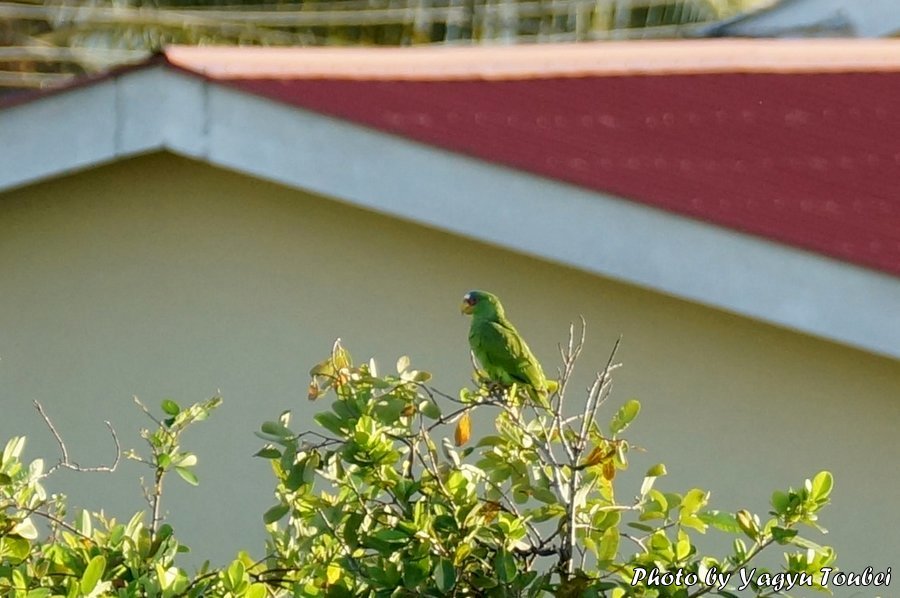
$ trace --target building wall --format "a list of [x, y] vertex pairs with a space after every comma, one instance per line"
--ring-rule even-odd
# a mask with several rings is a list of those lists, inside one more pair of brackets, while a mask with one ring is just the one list
[[[1, 194], [0, 207], [0, 441], [16, 433], [29, 436], [28, 456], [56, 460], [56, 446], [30, 403], [39, 399], [68, 441], [72, 458], [88, 465], [112, 458], [102, 420], [112, 420], [125, 448], [140, 447], [137, 432], [146, 422], [132, 404], [133, 394], [154, 407], [166, 396], [186, 404], [222, 392], [225, 406], [186, 437], [186, 447], [199, 453], [199, 489], [171, 480], [165, 505], [182, 540], [194, 548], [194, 562], [223, 562], [241, 548], [262, 554], [262, 512], [272, 503], [268, 464], [251, 456], [262, 443], [253, 434], [262, 422], [292, 408], [299, 428], [324, 404], [306, 401], [307, 369], [327, 354], [334, 338], [340, 336], [358, 359], [371, 356], [388, 369], [400, 354], [409, 354], [415, 366], [433, 371], [435, 385], [452, 392], [469, 379], [466, 319], [457, 311], [461, 296], [469, 288], [486, 288], [502, 297], [509, 313], [550, 372], [569, 322], [585, 315], [589, 342], [577, 386], [584, 387], [619, 335], [624, 336], [620, 371], [606, 416], [626, 398], [639, 397], [645, 408], [631, 435], [647, 452], [636, 452], [620, 496], [636, 494], [642, 471], [659, 460], [667, 463], [671, 475], [661, 486], [678, 492], [696, 486], [713, 489], [713, 505], [728, 510], [746, 507], [765, 513], [771, 490], [801, 483], [822, 468], [834, 472], [837, 488], [821, 522], [832, 531], [819, 541], [837, 546], [842, 568], [887, 567], [900, 551], [896, 458], [900, 450], [900, 363], [347, 206], [340, 203], [164, 154], [142, 157]], [[111, 504], [113, 514], [123, 517], [142, 507], [138, 464], [128, 463], [114, 475], [61, 473], [48, 481], [51, 491], [65, 491], [74, 503], [95, 509]]]

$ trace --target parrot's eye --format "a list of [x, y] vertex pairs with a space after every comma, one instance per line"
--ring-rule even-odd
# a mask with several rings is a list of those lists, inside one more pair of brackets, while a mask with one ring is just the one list
[[471, 306], [473, 306], [476, 304], [477, 300], [473, 297], [469, 295], [468, 295], [464, 297], [464, 299], [465, 303]]

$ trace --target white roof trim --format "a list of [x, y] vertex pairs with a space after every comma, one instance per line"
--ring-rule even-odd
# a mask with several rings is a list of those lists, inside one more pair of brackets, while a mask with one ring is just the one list
[[607, 194], [599, 193], [496, 165], [262, 98], [159, 66], [133, 71], [107, 80], [0, 111], [0, 139], [4, 140], [0, 162], [0, 191], [145, 152], [164, 150], [330, 197], [355, 205], [725, 310], [900, 359], [900, 278], [673, 214]]

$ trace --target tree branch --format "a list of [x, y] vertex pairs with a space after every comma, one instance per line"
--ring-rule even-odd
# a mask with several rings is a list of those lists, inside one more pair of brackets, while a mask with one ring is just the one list
[[48, 427], [56, 441], [60, 449], [61, 457], [58, 462], [47, 470], [42, 477], [48, 476], [59, 468], [64, 468], [81, 472], [104, 472], [111, 473], [115, 471], [119, 464], [122, 453], [120, 443], [115, 430], [109, 421], [104, 421], [112, 437], [115, 447], [115, 458], [112, 465], [101, 465], [90, 467], [84, 467], [74, 462], [70, 459], [67, 447], [64, 441], [39, 401], [34, 400], [33, 403], [36, 409]]

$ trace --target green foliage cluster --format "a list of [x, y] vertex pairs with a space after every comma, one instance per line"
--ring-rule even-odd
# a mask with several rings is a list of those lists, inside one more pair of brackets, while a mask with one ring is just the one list
[[[71, 516], [64, 496], [47, 494], [43, 461], [23, 462], [24, 437], [9, 440], [0, 459], [0, 596], [28, 598], [216, 596], [258, 598], [270, 596], [574, 596], [692, 598], [705, 594], [733, 597], [735, 589], [702, 585], [631, 583], [637, 567], [705, 575], [711, 568], [726, 574], [747, 565], [763, 550], [776, 544], [785, 554], [783, 572], [808, 573], [819, 583], [821, 567], [834, 566], [834, 552], [801, 536], [803, 527], [817, 528], [817, 513], [827, 504], [833, 477], [822, 471], [797, 489], [775, 492], [765, 519], [741, 509], [734, 513], [710, 509], [708, 490], [693, 488], [679, 494], [656, 487], [667, 468], [661, 463], [649, 468], [639, 489], [620, 490], [620, 472], [627, 468], [631, 443], [622, 435], [639, 414], [641, 404], [630, 399], [598, 423], [615, 365], [611, 358], [585, 399], [567, 407], [566, 387], [581, 346], [570, 341], [559, 389], [545, 406], [530, 402], [523, 390], [480, 383], [452, 397], [429, 386], [430, 374], [412, 369], [407, 358], [399, 360], [395, 373], [380, 375], [372, 362], [354, 366], [341, 346], [311, 373], [310, 399], [333, 395], [329, 407], [315, 416], [318, 430], [294, 431], [289, 413], [262, 425], [259, 435], [266, 443], [257, 455], [272, 466], [275, 504], [262, 515], [269, 537], [264, 555], [256, 560], [244, 552], [224, 568], [205, 566], [190, 574], [177, 561], [185, 550], [159, 514], [164, 482], [171, 472], [196, 485], [196, 456], [182, 448], [183, 433], [219, 406], [219, 397], [186, 407], [164, 400], [160, 420], [145, 408], [155, 427], [142, 433], [148, 453], [125, 453], [153, 470], [153, 483], [145, 489], [149, 508], [123, 523], [86, 510]], [[700, 553], [696, 536], [715, 530], [733, 537], [731, 553], [718, 557]], [[493, 418], [495, 433], [478, 439], [471, 436], [471, 417]], [[771, 595], [771, 588], [752, 587], [755, 596]]]
[[[160, 511], [163, 482], [169, 472], [176, 471], [187, 483], [198, 484], [194, 469], [198, 457], [181, 449], [181, 437], [190, 426], [205, 419], [222, 401], [216, 397], [183, 409], [170, 399], [161, 404], [165, 419], [160, 420], [139, 404], [155, 423], [155, 429], [140, 432], [150, 452], [146, 456], [132, 449], [125, 456], [147, 465], [153, 472], [154, 486], [145, 489], [152, 521], [146, 524], [147, 512], [139, 511], [127, 522], [120, 522], [99, 512], [80, 511], [77, 516], [70, 516], [65, 496], [57, 494], [48, 495], [44, 487], [45, 478], [56, 466], [45, 472], [43, 459], [37, 459], [26, 465], [22, 460], [25, 437], [15, 437], [8, 441], [0, 459], [0, 596], [23, 598], [126, 596], [131, 597], [205, 596], [226, 577], [225, 572], [202, 569], [192, 576], [176, 565], [176, 556], [188, 549], [176, 540], [170, 525], [161, 522]], [[39, 531], [40, 521], [47, 525], [45, 534]], [[265, 591], [254, 595], [260, 598], [266, 595]]]

